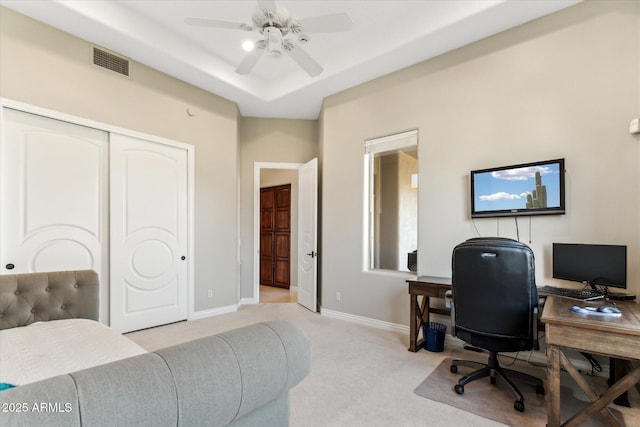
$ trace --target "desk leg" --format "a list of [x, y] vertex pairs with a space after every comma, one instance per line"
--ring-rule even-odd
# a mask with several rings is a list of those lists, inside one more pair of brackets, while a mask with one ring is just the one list
[[560, 355], [558, 346], [547, 344], [547, 351], [547, 408], [548, 416], [547, 427], [559, 427], [561, 422], [560, 403]]
[[[608, 385], [611, 386], [615, 383], [627, 373], [632, 370], [630, 362], [626, 360], [610, 357], [609, 360], [610, 372], [609, 376]], [[619, 396], [614, 400], [614, 403], [621, 406], [630, 407], [627, 391]], [[640, 390], [640, 385], [638, 385], [638, 390]]]
[[[606, 402], [600, 408], [596, 408], [596, 404], [592, 403], [588, 407], [584, 409], [564, 423], [567, 427], [572, 426], [578, 426], [583, 424], [587, 419], [589, 417], [599, 411], [608, 422], [612, 426], [620, 427], [621, 425], [606, 406]], [[599, 401], [599, 397], [596, 392], [592, 390], [590, 386], [577, 369], [572, 365], [570, 360], [560, 351], [561, 364], [575, 381], [589, 399], [593, 402]]]
[[429, 313], [428, 309], [429, 305], [429, 297], [423, 296], [421, 303], [417, 294], [410, 294], [410, 342], [409, 351], [416, 352], [422, 348], [424, 339], [420, 340], [418, 338], [422, 324], [429, 321]]
[[417, 338], [419, 325], [417, 325], [417, 310], [418, 298], [417, 294], [410, 294], [410, 320], [409, 324], [410, 328], [410, 342], [409, 351], [413, 352], [417, 352]]

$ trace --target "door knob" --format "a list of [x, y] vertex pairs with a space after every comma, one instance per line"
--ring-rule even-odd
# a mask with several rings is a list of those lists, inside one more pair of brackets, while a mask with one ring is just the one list
[[7, 263], [9, 264], [5, 264], [7, 265], [5, 266], [7, 270], [11, 270], [15, 268], [15, 265], [11, 263]]
[[307, 253], [306, 255], [311, 256], [313, 258], [317, 256], [318, 254], [317, 252], [313, 251], [311, 253]]
[[185, 261], [184, 260], [187, 258], [185, 256], [181, 256], [181, 260]]

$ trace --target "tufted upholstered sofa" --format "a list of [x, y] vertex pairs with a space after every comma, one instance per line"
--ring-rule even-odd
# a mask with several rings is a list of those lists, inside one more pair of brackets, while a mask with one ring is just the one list
[[[303, 333], [289, 322], [281, 320], [256, 324], [144, 354], [0, 391], [0, 425], [5, 426], [222, 426], [289, 426], [289, 391], [310, 372], [310, 343]], [[4, 325], [16, 326], [40, 320], [49, 320], [84, 315], [97, 317], [97, 307], [84, 307], [80, 295], [97, 284], [97, 277], [85, 272], [65, 272], [26, 277], [0, 277], [1, 299]], [[15, 303], [28, 312], [21, 314]]]

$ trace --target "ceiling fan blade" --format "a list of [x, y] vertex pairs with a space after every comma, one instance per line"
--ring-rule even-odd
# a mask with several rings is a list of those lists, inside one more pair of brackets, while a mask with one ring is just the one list
[[336, 14], [333, 14], [307, 18], [303, 19], [297, 21], [304, 32], [309, 34], [314, 33], [343, 32], [342, 31], [350, 31], [352, 27], [352, 22], [349, 16], [345, 13], [340, 13]]
[[266, 50], [266, 46], [259, 47], [257, 44], [252, 51], [248, 53], [240, 64], [235, 71], [239, 74], [248, 74], [254, 67], [262, 55]]
[[270, 10], [275, 13], [277, 13], [277, 9], [275, 0], [258, 0], [258, 6], [260, 10], [264, 10], [266, 9]]
[[315, 77], [322, 73], [323, 67], [303, 50], [300, 46], [294, 45], [291, 49], [283, 49], [298, 65], [312, 77]]
[[185, 21], [186, 24], [194, 26], [200, 26], [216, 28], [229, 29], [233, 29], [250, 30], [254, 28], [249, 25], [244, 23], [242, 23], [203, 18], [186, 18]]

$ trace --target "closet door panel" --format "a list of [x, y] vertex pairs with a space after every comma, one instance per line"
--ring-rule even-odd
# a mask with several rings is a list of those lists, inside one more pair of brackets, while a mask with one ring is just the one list
[[125, 332], [187, 319], [188, 270], [186, 259], [188, 244], [188, 208], [187, 153], [185, 149], [123, 135], [111, 134], [110, 146], [111, 178], [111, 326], [121, 332]]
[[12, 109], [3, 108], [3, 131], [1, 143], [0, 183], [1, 207], [0, 238], [1, 274], [84, 269], [93, 269], [108, 283], [107, 255], [108, 251], [108, 211], [105, 199], [107, 190], [108, 134], [103, 131]]

